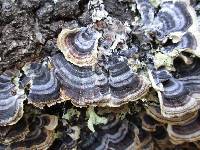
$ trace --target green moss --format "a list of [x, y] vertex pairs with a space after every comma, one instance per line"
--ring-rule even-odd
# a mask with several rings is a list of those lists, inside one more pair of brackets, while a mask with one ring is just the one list
[[93, 132], [95, 132], [94, 125], [102, 124], [106, 124], [108, 120], [106, 119], [108, 118], [98, 116], [95, 112], [93, 107], [89, 107], [87, 111], [87, 114], [89, 118], [88, 121], [88, 128]]
[[150, 0], [150, 2], [153, 6], [158, 7], [162, 1], [163, 0]]
[[66, 114], [63, 115], [62, 118], [68, 120], [68, 121], [72, 119], [72, 117], [77, 116], [75, 117], [79, 117], [80, 116], [80, 112], [77, 110], [73, 108], [69, 109], [68, 109]]
[[54, 135], [54, 139], [57, 139], [62, 138], [63, 134], [62, 132], [57, 131]]

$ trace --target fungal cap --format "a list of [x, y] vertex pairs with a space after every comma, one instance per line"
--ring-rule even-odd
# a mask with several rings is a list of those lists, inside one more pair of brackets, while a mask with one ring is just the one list
[[69, 29], [63, 29], [59, 35], [58, 34], [57, 45], [60, 50], [64, 55], [66, 59], [75, 65], [82, 67], [83, 66], [92, 66], [97, 63], [97, 53], [98, 39], [99, 39], [101, 35], [97, 31], [93, 31], [91, 28], [87, 27], [88, 28], [84, 27], [80, 28], [76, 28], [71, 30]]
[[48, 61], [45, 61], [41, 63], [34, 62], [26, 65], [23, 68], [25, 74], [29, 79], [29, 83], [26, 83], [30, 85], [28, 97], [28, 102], [32, 104], [37, 107], [42, 108], [46, 105], [49, 106], [56, 104], [56, 103], [61, 101], [60, 97], [59, 99], [60, 93], [60, 85], [56, 77], [55, 72], [53, 68], [49, 68], [48, 63]]
[[168, 125], [167, 129], [170, 139], [171, 142], [175, 144], [180, 144], [186, 142], [192, 142], [200, 140], [200, 127], [199, 122], [200, 124], [199, 118], [200, 120], [199, 114], [189, 122], [186, 123], [182, 125]]
[[[0, 126], [12, 125], [19, 121], [22, 118], [23, 114], [23, 102], [26, 98], [26, 97], [23, 90], [18, 88], [17, 82], [18, 78], [19, 77], [15, 77], [16, 72], [11, 71], [7, 71], [0, 75]], [[16, 85], [14, 84], [14, 80], [16, 80]]]

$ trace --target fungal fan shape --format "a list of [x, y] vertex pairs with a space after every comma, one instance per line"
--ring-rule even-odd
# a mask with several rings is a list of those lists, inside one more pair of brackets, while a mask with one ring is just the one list
[[136, 139], [138, 132], [135, 130], [138, 130], [130, 127], [128, 126], [129, 122], [126, 120], [119, 121], [118, 119], [115, 119], [111, 120], [105, 125], [101, 127], [96, 129], [96, 132], [92, 134], [87, 138], [82, 140], [82, 141], [80, 144], [80, 149], [84, 150], [89, 149], [99, 150], [110, 149], [123, 149], [127, 150], [136, 148], [137, 146]]
[[29, 117], [25, 118], [30, 121], [28, 122], [26, 122], [29, 130], [26, 134], [24, 138], [22, 140], [11, 143], [8, 147], [11, 149], [33, 149], [42, 150], [46, 150], [50, 147], [54, 140], [54, 130], [56, 127], [58, 123], [58, 119], [57, 116], [45, 114], [41, 114], [43, 115], [38, 115], [34, 117], [27, 116]]
[[14, 83], [14, 79], [18, 80], [18, 77], [15, 77], [15, 73], [10, 71], [5, 71], [0, 77], [0, 125], [2, 126], [15, 124], [23, 115], [23, 102], [25, 99], [24, 90], [18, 88], [18, 85]]
[[185, 85], [181, 80], [176, 79], [170, 75], [166, 70], [162, 70], [157, 72], [157, 75], [161, 84], [163, 87], [163, 91], [158, 91], [158, 95], [160, 103], [161, 111], [163, 115], [164, 116], [169, 118], [173, 117], [182, 116], [188, 113], [194, 112], [195, 111], [199, 109], [200, 106], [199, 103], [198, 93], [197, 95], [193, 93], [195, 91], [192, 91], [187, 87]]
[[192, 10], [190, 8], [191, 6], [187, 3], [183, 1], [177, 1], [175, 2], [171, 1], [162, 2], [160, 6], [161, 8], [157, 14], [153, 23], [154, 24], [156, 28], [155, 27], [157, 37], [159, 40], [163, 40], [164, 38], [170, 34], [177, 32], [179, 32], [184, 33], [193, 23], [193, 19], [190, 12], [188, 11]]
[[119, 106], [130, 101], [133, 101], [138, 99], [142, 96], [148, 91], [149, 85], [143, 79], [133, 72], [125, 61], [119, 61], [119, 59], [114, 57], [108, 64], [108, 69], [110, 73], [109, 75], [100, 68], [93, 70], [91, 66], [83, 67], [79, 67], [67, 61], [62, 54], [57, 54], [52, 57], [52, 63], [56, 70], [56, 74], [58, 78], [61, 82], [62, 97], [65, 99], [71, 99], [72, 103], [76, 105], [76, 106], [97, 105]]
[[[70, 29], [63, 29], [58, 36], [57, 45], [60, 51], [52, 54], [41, 61], [37, 61], [25, 64], [21, 72], [22, 75], [19, 80], [17, 73], [6, 71], [0, 77], [0, 142], [8, 146], [12, 149], [48, 149], [54, 140], [55, 129], [58, 123], [58, 117], [44, 114], [40, 115], [26, 116], [31, 114], [24, 114], [23, 119], [23, 103], [26, 91], [28, 102], [42, 109], [45, 105], [50, 106], [63, 101], [70, 100], [74, 105], [79, 107], [86, 106], [101, 106], [118, 107], [131, 101], [135, 101], [146, 95], [143, 100], [149, 99], [152, 93], [148, 93], [150, 85], [146, 79], [146, 75], [150, 80], [153, 88], [151, 92], [156, 92], [155, 97], [159, 99], [152, 105], [148, 102], [143, 105], [146, 110], [133, 115], [129, 114], [125, 116], [132, 116], [121, 120], [117, 119], [119, 111], [114, 113], [116, 116], [106, 119], [111, 119], [104, 125], [99, 125], [95, 126], [95, 132], [90, 134], [89, 138], [76, 137], [75, 139], [68, 135], [62, 137], [64, 141], [61, 148], [65, 149], [69, 147], [77, 147], [81, 149], [131, 149], [136, 148], [139, 139], [141, 148], [145, 149], [154, 149], [154, 143], [160, 147], [166, 146], [171, 142], [175, 144], [181, 144], [188, 141], [195, 142], [200, 139], [199, 117], [200, 99], [200, 58], [199, 35], [195, 18], [194, 10], [187, 0], [163, 0], [157, 9], [147, 0], [136, 0], [137, 8], [141, 16], [140, 28], [139, 32], [143, 35], [139, 35], [134, 31], [128, 34], [120, 27], [128, 29], [125, 22], [124, 26], [117, 18], [113, 19], [109, 17], [97, 22], [92, 26]], [[171, 60], [173, 67], [169, 68], [166, 64], [161, 64], [162, 68], [156, 67], [155, 57], [158, 50], [161, 55], [167, 55]], [[141, 120], [139, 129], [134, 126], [130, 120], [135, 119], [136, 116]], [[149, 50], [144, 50], [142, 45], [149, 44], [152, 46]], [[129, 44], [137, 43], [131, 49]], [[148, 76], [145, 70], [150, 70]], [[132, 108], [133, 105], [126, 106]], [[137, 65], [142, 66], [138, 69]]]
[[26, 79], [27, 83], [24, 84], [30, 84], [29, 92], [28, 97], [28, 102], [31, 103], [36, 106], [41, 108], [46, 105], [50, 106], [54, 104], [59, 101], [59, 99], [60, 91], [59, 93], [60, 85], [56, 77], [55, 78], [55, 73], [53, 68], [49, 68], [48, 66], [48, 62], [46, 61], [42, 62], [44, 63], [40, 63], [34, 62], [25, 66], [23, 69], [26, 75]]
[[57, 43], [58, 47], [64, 55], [67, 60], [75, 65], [80, 66], [90, 66], [94, 65], [97, 61], [97, 48], [98, 40], [100, 36], [100, 34], [96, 31], [90, 28], [83, 27], [81, 28], [76, 28], [71, 30], [69, 29], [64, 29], [58, 36]]

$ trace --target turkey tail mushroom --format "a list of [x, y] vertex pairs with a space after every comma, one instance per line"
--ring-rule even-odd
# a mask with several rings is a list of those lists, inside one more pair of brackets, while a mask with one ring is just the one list
[[197, 114], [199, 112], [186, 113], [188, 114], [181, 116], [177, 117], [173, 117], [167, 118], [169, 117], [164, 117], [161, 113], [160, 107], [158, 106], [148, 106], [146, 109], [147, 114], [151, 116], [153, 118], [159, 122], [166, 124], [175, 124], [177, 125], [184, 124], [189, 121], [193, 119]]
[[129, 125], [127, 120], [124, 120], [122, 121], [114, 119], [115, 120], [109, 121], [109, 123], [105, 125], [100, 128], [96, 129], [96, 132], [95, 132], [88, 137], [88, 139], [84, 139], [80, 144], [80, 148], [83, 150], [88, 149], [98, 150], [113, 149], [119, 149], [130, 150], [136, 148], [137, 144], [136, 136], [138, 134], [134, 133], [134, 129], [131, 129]]
[[200, 116], [199, 114], [189, 122], [186, 123], [182, 125], [168, 125], [167, 129], [171, 142], [175, 144], [181, 144], [185, 142], [194, 142], [200, 140]]
[[117, 57], [113, 56], [110, 62], [108, 62], [108, 67], [109, 75], [108, 80], [110, 88], [111, 98], [111, 105], [119, 105], [119, 106], [124, 103], [126, 103], [132, 101], [136, 101], [147, 93], [149, 89], [149, 84], [145, 78], [138, 75], [139, 74], [134, 73], [130, 66], [128, 65], [127, 60], [122, 57]]
[[29, 130], [28, 122], [26, 118], [24, 117], [22, 117], [16, 124], [12, 125], [8, 125], [6, 126], [0, 127], [0, 143], [3, 144], [8, 145], [12, 143], [24, 140], [26, 135], [28, 134]]
[[[158, 12], [153, 23], [156, 31], [157, 32], [157, 36], [156, 34], [158, 40], [162, 40], [171, 34], [173, 37], [176, 33], [177, 36], [179, 36], [179, 34], [183, 34], [192, 26], [195, 21], [194, 15], [195, 17], [195, 12], [194, 10], [187, 1], [180, 1], [177, 0], [173, 1], [166, 1], [160, 4], [161, 9]], [[181, 36], [177, 38], [180, 40]]]
[[159, 126], [162, 126], [162, 124], [160, 123], [145, 112], [143, 112], [140, 116], [140, 117], [142, 121], [142, 129], [144, 129], [146, 131], [153, 132], [157, 130], [155, 129]]
[[60, 91], [60, 85], [55, 75], [54, 69], [53, 68], [49, 68], [47, 60], [42, 63], [38, 63], [34, 62], [30, 64], [27, 64], [23, 69], [25, 74], [29, 81], [30, 82], [26, 83], [30, 85], [28, 97], [28, 102], [32, 104], [37, 107], [42, 108], [46, 105], [50, 106], [56, 104], [56, 102], [62, 101], [59, 98], [60, 94], [59, 89]]
[[56, 74], [62, 85], [62, 90], [61, 94], [62, 98], [67, 100], [71, 99], [72, 103], [77, 106], [85, 106], [89, 104], [101, 103], [101, 101], [108, 91], [107, 79], [103, 73], [99, 75], [92, 70], [92, 67], [79, 67], [74, 65], [66, 60], [62, 54], [57, 54], [52, 57], [52, 63], [54, 66], [56, 70]]
[[[163, 116], [169, 118], [178, 117], [188, 114], [186, 113], [191, 113], [196, 111], [198, 110], [200, 106], [200, 102], [197, 95], [193, 94], [193, 91], [187, 88], [183, 82], [184, 81], [180, 81], [171, 76], [170, 78], [170, 76], [166, 78], [167, 75], [164, 75], [168, 72], [166, 71], [158, 71], [157, 74], [161, 74], [156, 76], [160, 78], [160, 80], [158, 79], [161, 85], [162, 89], [157, 91], [160, 103], [161, 112]], [[152, 85], [156, 85], [154, 80], [153, 82]], [[155, 87], [154, 87], [155, 89], [157, 88]]]
[[18, 74], [17, 72], [7, 71], [0, 75], [0, 126], [12, 125], [19, 121], [22, 118], [23, 114], [23, 102], [26, 98], [25, 94], [23, 89], [19, 89], [18, 85], [19, 86], [18, 82], [19, 78], [14, 76], [16, 75], [14, 74]]
[[27, 120], [30, 120], [29, 125], [29, 131], [25, 137], [24, 140], [13, 143], [9, 146], [12, 149], [20, 150], [33, 149], [42, 150], [46, 150], [50, 147], [53, 142], [55, 138], [55, 133], [54, 129], [56, 128], [58, 122], [58, 118], [55, 116], [44, 114], [41, 116], [31, 117]]
[[143, 78], [138, 76], [137, 74], [133, 72], [126, 62], [121, 61], [117, 58], [109, 62], [107, 68], [109, 74], [108, 74], [100, 68], [98, 70], [98, 67], [94, 69], [90, 66], [84, 67], [79, 67], [74, 65], [66, 60], [62, 54], [57, 54], [52, 57], [52, 63], [56, 70], [56, 74], [59, 80], [61, 80], [62, 86], [62, 97], [65, 99], [71, 99], [72, 103], [77, 106], [85, 106], [90, 105], [107, 106], [116, 107], [121, 105], [130, 101], [134, 101], [140, 98], [145, 94], [146, 94], [149, 88], [149, 84]]
[[154, 20], [155, 10], [153, 6], [149, 1], [150, 0], [136, 0], [137, 8], [140, 14], [142, 19], [142, 23], [146, 25], [149, 25]]
[[97, 61], [97, 48], [98, 40], [100, 37], [100, 33], [94, 30], [89, 27], [83, 27], [81, 28], [76, 28], [72, 30], [66, 29], [62, 30], [62, 31], [58, 36], [57, 43], [58, 47], [64, 55], [67, 61], [68, 61], [80, 67], [85, 66], [90, 66], [94, 65]]
[[200, 58], [192, 55], [188, 53], [182, 53], [177, 57], [175, 58], [173, 63], [176, 71], [176, 73], [179, 78], [183, 78], [191, 76], [199, 76], [200, 74]]

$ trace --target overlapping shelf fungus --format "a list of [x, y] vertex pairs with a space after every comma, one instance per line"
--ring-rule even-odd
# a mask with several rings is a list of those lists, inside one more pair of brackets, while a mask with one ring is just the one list
[[128, 150], [133, 149], [178, 149], [190, 147], [200, 149], [200, 123], [199, 119], [200, 97], [200, 34], [195, 7], [196, 3], [185, 0], [154, 0], [116, 1], [116, 3], [127, 7], [134, 18], [120, 19], [110, 10], [110, 2], [102, 0], [89, 0], [87, 9], [91, 16], [91, 23], [85, 26], [71, 27], [64, 27], [61, 32], [57, 34], [57, 49], [50, 53], [44, 53], [45, 57], [25, 63], [23, 66], [17, 66], [3, 72], [0, 76], [0, 143], [3, 149], [61, 149], [78, 149], [105, 150], [114, 149], [119, 150], [124, 149]]

